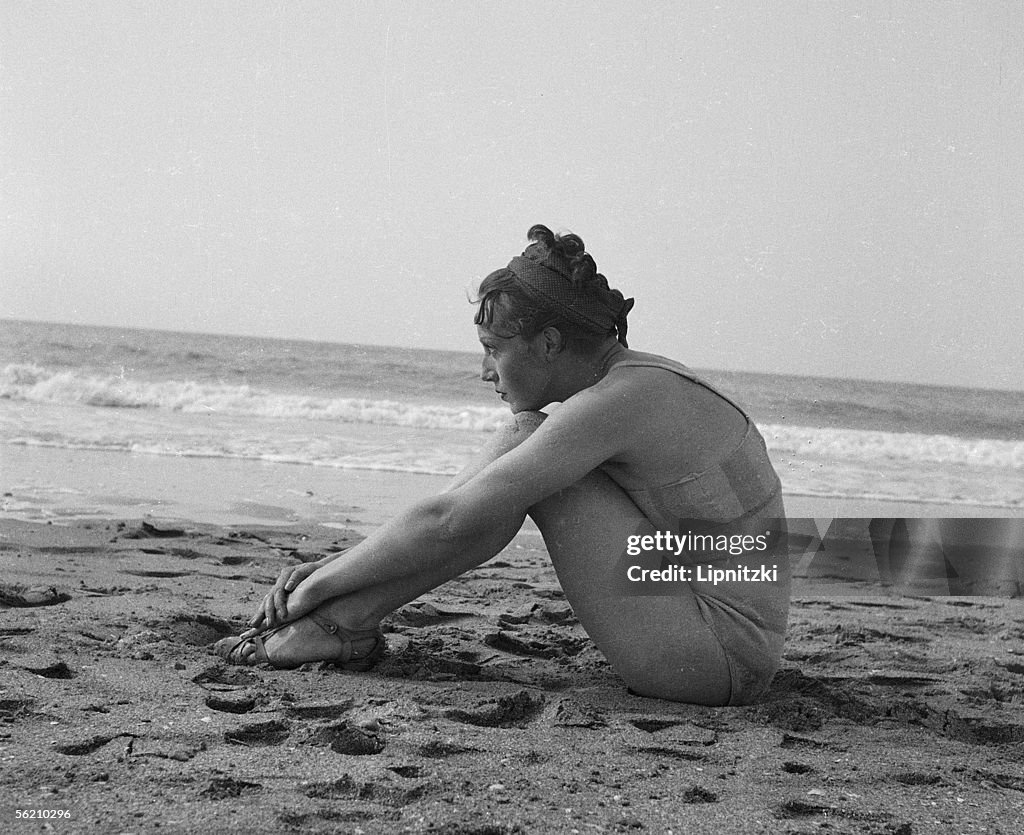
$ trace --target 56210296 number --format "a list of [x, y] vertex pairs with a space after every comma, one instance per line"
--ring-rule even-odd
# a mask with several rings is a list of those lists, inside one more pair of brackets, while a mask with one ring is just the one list
[[15, 812], [15, 819], [70, 819], [70, 810], [64, 809], [17, 809]]

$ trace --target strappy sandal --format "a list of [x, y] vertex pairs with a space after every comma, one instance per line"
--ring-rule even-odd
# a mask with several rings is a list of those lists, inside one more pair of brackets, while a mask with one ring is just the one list
[[[379, 626], [368, 630], [348, 630], [325, 617], [312, 613], [306, 616], [329, 634], [338, 638], [342, 643], [341, 652], [335, 657], [322, 660], [344, 670], [364, 672], [372, 668], [383, 655], [386, 647], [386, 641]], [[276, 663], [269, 658], [263, 641], [290, 624], [283, 624], [246, 638], [236, 639], [226, 638], [214, 643], [215, 652], [230, 663], [246, 666], [264, 663], [278, 669], [292, 669], [306, 662], [292, 664]], [[376, 639], [373, 647], [365, 654], [355, 657], [352, 643], [369, 638]], [[250, 642], [255, 648], [255, 654], [244, 659], [238, 652]]]

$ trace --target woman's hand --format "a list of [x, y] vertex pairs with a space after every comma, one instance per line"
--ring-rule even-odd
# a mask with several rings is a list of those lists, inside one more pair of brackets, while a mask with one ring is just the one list
[[302, 582], [328, 561], [322, 561], [301, 564], [297, 566], [290, 566], [282, 570], [273, 587], [266, 595], [257, 612], [249, 622], [250, 628], [240, 637], [248, 637], [264, 629], [272, 628], [288, 621], [287, 597]]

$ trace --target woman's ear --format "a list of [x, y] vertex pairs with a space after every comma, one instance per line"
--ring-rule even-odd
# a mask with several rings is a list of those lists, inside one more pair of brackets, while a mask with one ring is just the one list
[[548, 326], [540, 333], [543, 339], [542, 344], [543, 354], [546, 361], [551, 362], [565, 349], [565, 339], [559, 330], [552, 326]]

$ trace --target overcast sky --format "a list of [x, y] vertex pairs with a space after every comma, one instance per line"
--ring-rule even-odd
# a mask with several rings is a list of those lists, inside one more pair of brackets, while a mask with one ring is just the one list
[[631, 344], [702, 367], [1024, 389], [1024, 5], [1019, 0], [888, 2], [479, 2], [50, 2], [0, 0], [0, 317], [471, 350], [477, 347], [466, 290], [522, 249], [527, 228], [537, 222], [580, 233], [611, 283], [638, 300], [630, 323]]

